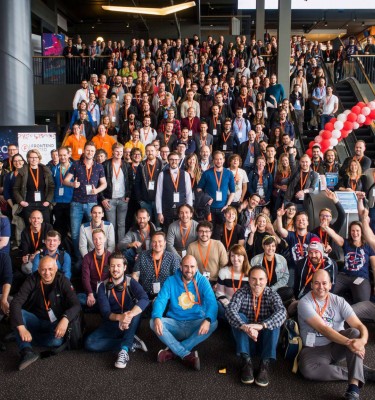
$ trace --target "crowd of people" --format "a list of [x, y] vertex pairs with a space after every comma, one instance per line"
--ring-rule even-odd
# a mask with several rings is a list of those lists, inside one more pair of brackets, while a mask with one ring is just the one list
[[[269, 364], [275, 360], [280, 330], [287, 317], [298, 318], [304, 346], [300, 356], [300, 372], [308, 379], [349, 381], [345, 399], [357, 399], [364, 380], [375, 380], [374, 370], [362, 365], [369, 334], [360, 318], [375, 319], [375, 306], [369, 301], [375, 290], [370, 276], [375, 268], [375, 248], [368, 213], [374, 216], [373, 180], [362, 174], [372, 166], [363, 141], [356, 141], [355, 154], [340, 164], [335, 148], [322, 153], [318, 144], [312, 148], [313, 157], [298, 152], [296, 130], [324, 125], [336, 113], [338, 104], [330, 86], [326, 86], [322, 63], [338, 62], [328, 43], [324, 54], [320, 45], [293, 35], [290, 49], [297, 61], [291, 72], [291, 93], [288, 99], [276, 75], [265, 68], [261, 54], [276, 55], [277, 43], [273, 38], [248, 44], [244, 35], [228, 46], [222, 37], [201, 42], [198, 37], [186, 41], [132, 40], [128, 48], [123, 41], [74, 46], [70, 40], [63, 53], [68, 57], [81, 50], [94, 59], [97, 53], [109, 57], [103, 69], [83, 79], [73, 99], [73, 116], [60, 148], [51, 152], [51, 161], [43, 166], [38, 149], [31, 149], [24, 160], [15, 144], [8, 146], [9, 158], [2, 163], [2, 215], [0, 219], [0, 277], [2, 314], [9, 317], [21, 355], [19, 370], [26, 368], [40, 357], [33, 349], [34, 342], [49, 347], [61, 347], [69, 324], [76, 319], [81, 311], [101, 313], [102, 324], [84, 339], [87, 351], [117, 351], [116, 368], [126, 368], [131, 351], [148, 349], [138, 334], [141, 317], [150, 318], [150, 327], [166, 347], [158, 352], [159, 364], [179, 357], [187, 367], [200, 370], [200, 360], [196, 347], [218, 328], [218, 320], [231, 327], [240, 364], [241, 382], [266, 387], [269, 383]], [[346, 215], [335, 191], [354, 191], [361, 207], [361, 221], [352, 222], [346, 235], [340, 236]], [[325, 195], [331, 207], [319, 210], [319, 224], [313, 226], [304, 207], [305, 196], [318, 190], [324, 175], [326, 179]], [[22, 256], [21, 266], [11, 265], [10, 246]], [[259, 371], [254, 378], [254, 355], [261, 356]], [[349, 371], [332, 364], [346, 357]], [[339, 247], [344, 251], [343, 268], [338, 272]], [[311, 115], [305, 121], [305, 104], [310, 103]], [[343, 330], [345, 320], [351, 328]]]

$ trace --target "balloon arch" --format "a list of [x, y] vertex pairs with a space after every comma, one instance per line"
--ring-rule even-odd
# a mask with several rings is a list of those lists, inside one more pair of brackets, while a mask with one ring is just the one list
[[364, 125], [371, 125], [375, 118], [375, 100], [366, 104], [362, 102], [359, 102], [349, 110], [346, 110], [335, 118], [332, 118], [329, 122], [325, 124], [324, 129], [320, 131], [318, 135], [309, 143], [309, 147], [305, 152], [312, 158], [312, 146], [319, 145], [322, 153], [324, 154], [328, 149], [332, 149], [343, 139], [344, 139], [353, 131]]

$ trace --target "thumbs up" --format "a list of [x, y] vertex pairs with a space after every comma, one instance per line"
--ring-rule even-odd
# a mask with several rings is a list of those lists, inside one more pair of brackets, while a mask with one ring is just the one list
[[78, 188], [80, 186], [80, 182], [79, 182], [77, 177], [76, 177], [73, 183], [73, 187], [76, 188]]

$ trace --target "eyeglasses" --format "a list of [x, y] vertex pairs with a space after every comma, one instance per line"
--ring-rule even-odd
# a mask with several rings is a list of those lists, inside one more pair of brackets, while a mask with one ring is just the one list
[[204, 234], [207, 235], [211, 233], [211, 231], [209, 230], [206, 231], [205, 229], [205, 231], [201, 230], [197, 232], [200, 234]]
[[321, 214], [320, 217], [323, 218], [331, 218], [331, 215], [329, 214]]
[[39, 159], [39, 157], [29, 157], [29, 159]]

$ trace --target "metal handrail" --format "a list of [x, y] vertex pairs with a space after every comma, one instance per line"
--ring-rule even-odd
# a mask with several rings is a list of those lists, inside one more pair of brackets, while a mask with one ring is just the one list
[[372, 57], [375, 61], [375, 56], [373, 55], [352, 55], [351, 57], [353, 58], [359, 67], [361, 71], [364, 76], [366, 81], [370, 88], [370, 89], [375, 97], [375, 89], [373, 86], [371, 81], [366, 72], [362, 62], [361, 63], [361, 58], [366, 57]]

